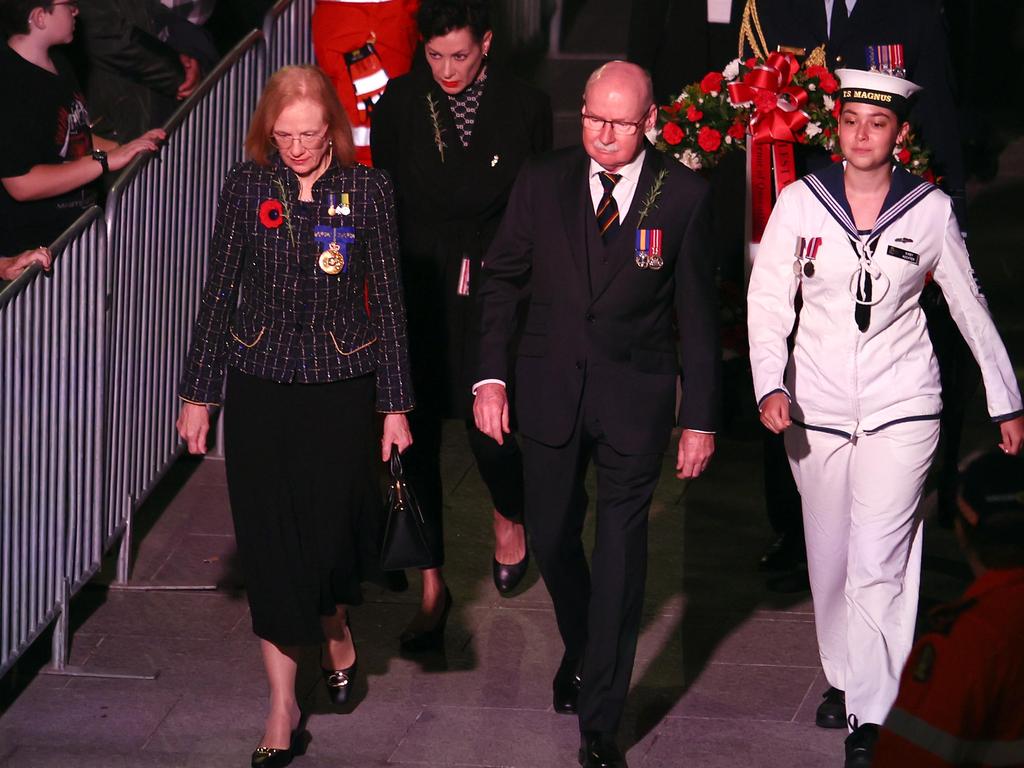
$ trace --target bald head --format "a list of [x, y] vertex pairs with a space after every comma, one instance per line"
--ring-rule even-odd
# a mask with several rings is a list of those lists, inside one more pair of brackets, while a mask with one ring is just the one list
[[650, 77], [644, 69], [634, 64], [621, 61], [612, 61], [603, 65], [591, 74], [584, 90], [582, 141], [587, 154], [608, 171], [615, 172], [635, 159], [644, 148], [644, 136], [654, 125], [657, 113], [653, 101], [653, 91]]
[[619, 60], [614, 60], [603, 65], [591, 73], [586, 83], [584, 94], [584, 102], [589, 103], [592, 99], [609, 94], [614, 94], [620, 98], [633, 98], [643, 111], [653, 104], [653, 86], [650, 76], [646, 70], [635, 64]]

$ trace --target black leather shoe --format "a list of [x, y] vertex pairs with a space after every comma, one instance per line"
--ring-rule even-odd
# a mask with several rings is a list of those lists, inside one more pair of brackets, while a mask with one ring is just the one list
[[293, 757], [302, 755], [305, 751], [306, 738], [307, 734], [300, 728], [291, 733], [290, 747], [283, 749], [272, 748], [260, 746], [251, 755], [251, 768], [283, 768], [291, 763]]
[[771, 572], [791, 570], [806, 563], [806, 551], [804, 542], [801, 537], [795, 537], [789, 534], [783, 534], [772, 543], [762, 556], [758, 564], [758, 570], [764, 572]]
[[856, 718], [851, 718], [854, 731], [845, 739], [845, 768], [871, 768], [875, 747], [879, 737], [879, 729], [878, 725], [871, 723], [856, 725]]
[[403, 653], [412, 654], [430, 651], [444, 651], [444, 633], [448, 617], [453, 604], [453, 599], [449, 590], [446, 585], [445, 592], [445, 602], [443, 610], [437, 624], [431, 629], [418, 632], [404, 632], [400, 637], [400, 646]]
[[342, 706], [348, 702], [354, 683], [358, 663], [354, 663], [345, 669], [332, 670], [321, 667], [321, 672], [326, 684], [329, 698], [335, 706]]
[[509, 565], [500, 563], [496, 559], [492, 559], [492, 574], [494, 583], [499, 593], [505, 595], [515, 588], [521, 581], [527, 572], [529, 561], [529, 552], [527, 551], [522, 560], [517, 563]]
[[823, 700], [816, 710], [816, 723], [817, 727], [833, 729], [846, 728], [847, 720], [844, 691], [830, 686], [823, 695]]
[[581, 735], [581, 745], [578, 755], [578, 761], [583, 768], [629, 768], [622, 754], [616, 745], [613, 736], [602, 732], [584, 731]]
[[580, 688], [582, 683], [579, 670], [581, 666], [579, 660], [564, 656], [553, 680], [553, 710], [559, 714], [576, 714]]

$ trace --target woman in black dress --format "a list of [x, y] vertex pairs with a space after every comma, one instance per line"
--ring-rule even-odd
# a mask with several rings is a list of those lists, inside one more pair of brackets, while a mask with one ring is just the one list
[[402, 637], [402, 648], [408, 652], [441, 647], [451, 597], [443, 582], [442, 489], [439, 462], [442, 418], [464, 418], [478, 467], [493, 499], [496, 542], [494, 581], [503, 594], [516, 586], [528, 564], [522, 517], [521, 459], [516, 441], [510, 437], [500, 446], [474, 429], [471, 410], [477, 324], [473, 309], [482, 258], [499, 225], [513, 181], [526, 158], [551, 148], [551, 109], [547, 96], [487, 63], [493, 36], [483, 0], [423, 0], [418, 16], [427, 67], [414, 65], [413, 71], [392, 81], [375, 109], [371, 143], [375, 166], [390, 172], [397, 189], [402, 268], [409, 314], [410, 342], [418, 407], [412, 423], [418, 442], [406, 459], [407, 471], [433, 529], [434, 563], [424, 571], [422, 609]]
[[284, 68], [270, 79], [255, 111], [245, 148], [250, 159], [234, 167], [224, 183], [212, 241], [210, 267], [181, 384], [178, 429], [192, 453], [205, 453], [209, 406], [220, 403], [226, 369], [225, 451], [227, 478], [239, 555], [270, 689], [270, 705], [264, 734], [252, 759], [252, 766], [283, 766], [291, 760], [300, 715], [295, 693], [296, 645], [322, 644], [322, 672], [333, 702], [346, 701], [356, 667], [356, 651], [348, 625], [347, 606], [361, 603], [360, 577], [376, 556], [372, 522], [361, 519], [376, 412], [384, 413], [382, 459], [412, 443], [406, 414], [413, 404], [399, 271], [392, 187], [385, 173], [354, 164], [350, 127], [329, 80], [320, 70], [309, 66]]

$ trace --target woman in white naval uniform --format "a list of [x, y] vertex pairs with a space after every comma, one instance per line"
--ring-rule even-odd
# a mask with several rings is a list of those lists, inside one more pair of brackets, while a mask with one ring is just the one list
[[[1018, 454], [1024, 434], [1021, 397], [1011, 364], [979, 289], [947, 194], [891, 163], [893, 150], [906, 133], [907, 98], [919, 88], [906, 80], [876, 72], [839, 70], [842, 105], [838, 136], [845, 161], [799, 180], [781, 193], [766, 228], [753, 268], [748, 293], [748, 319], [753, 380], [763, 424], [775, 433], [785, 430], [786, 449], [803, 501], [809, 571], [821, 661], [841, 718], [843, 691], [851, 732], [846, 744], [846, 766], [869, 765], [877, 729], [894, 701], [901, 671], [912, 644], [918, 600], [922, 531], [916, 511], [937, 443], [941, 405], [939, 373], [918, 299], [929, 273], [942, 288], [956, 322], [982, 370], [990, 416], [999, 426], [1003, 451]], [[786, 345], [796, 320], [794, 301], [799, 292], [803, 301], [791, 355]]]

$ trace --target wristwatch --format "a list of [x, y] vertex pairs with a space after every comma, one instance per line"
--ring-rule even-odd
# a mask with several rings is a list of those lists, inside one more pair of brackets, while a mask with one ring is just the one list
[[92, 158], [101, 164], [103, 173], [109, 173], [110, 169], [108, 163], [107, 153], [103, 150], [99, 149], [93, 149], [91, 155]]

